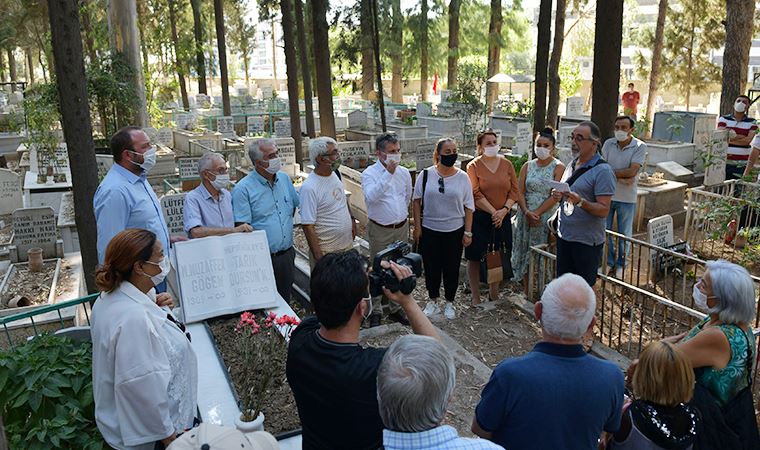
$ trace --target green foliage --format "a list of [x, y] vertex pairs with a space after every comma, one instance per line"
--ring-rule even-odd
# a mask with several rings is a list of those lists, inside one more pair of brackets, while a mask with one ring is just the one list
[[579, 63], [576, 61], [571, 61], [561, 60], [558, 70], [559, 75], [561, 79], [560, 84], [560, 88], [561, 96], [564, 98], [572, 97], [578, 92], [582, 85], [581, 71]]
[[67, 338], [50, 335], [42, 335], [9, 351], [0, 353], [0, 405], [10, 448], [38, 449], [43, 450], [54, 448], [103, 449], [105, 445], [95, 424], [92, 379], [92, 359], [91, 344], [75, 342]]
[[532, 122], [534, 113], [534, 102], [531, 100], [520, 101], [509, 98], [505, 100], [501, 100], [496, 103], [496, 109], [504, 113], [509, 116], [525, 118]]
[[636, 122], [634, 127], [633, 136], [638, 137], [636, 138], [642, 139], [648, 135], [652, 124], [648, 117], [642, 115]]
[[119, 53], [115, 53], [111, 56], [107, 55], [89, 64], [86, 71], [91, 112], [99, 112], [101, 121], [106, 121], [101, 124], [104, 136], [109, 137], [122, 127], [128, 125], [129, 118], [133, 116], [138, 106], [136, 93], [133, 88], [134, 73], [126, 62], [124, 56]]
[[484, 124], [486, 116], [486, 108], [484, 100], [481, 95], [482, 89], [487, 79], [487, 62], [485, 57], [464, 57], [459, 59], [457, 84], [450, 94], [449, 102], [458, 104], [457, 116], [461, 118], [464, 124], [463, 131], [463, 141], [468, 143], [474, 141], [476, 133]]
[[59, 107], [57, 87], [55, 83], [34, 84], [25, 91], [24, 105], [24, 109], [26, 113], [28, 126], [28, 143], [37, 147], [38, 151], [45, 152], [52, 155], [59, 142], [54, 130], [58, 129], [59, 117]]
[[515, 173], [519, 174], [522, 167], [528, 160], [529, 156], [529, 152], [521, 156], [504, 155], [513, 165], [515, 170]]

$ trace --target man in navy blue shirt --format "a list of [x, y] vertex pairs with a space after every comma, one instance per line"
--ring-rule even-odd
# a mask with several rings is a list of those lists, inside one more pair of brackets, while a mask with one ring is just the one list
[[596, 449], [602, 431], [613, 433], [620, 427], [624, 387], [623, 373], [614, 364], [589, 355], [584, 350], [581, 344], [582, 337], [593, 328], [596, 303], [594, 292], [580, 275], [566, 274], [549, 283], [535, 309], [535, 313], [542, 326], [542, 339], [528, 355], [503, 361], [497, 366], [482, 393], [472, 425], [472, 432], [511, 450], [532, 449], [558, 449], [589, 450]]

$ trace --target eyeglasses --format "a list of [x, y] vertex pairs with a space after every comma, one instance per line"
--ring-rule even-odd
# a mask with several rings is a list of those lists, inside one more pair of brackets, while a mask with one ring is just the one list
[[439, 177], [438, 180], [439, 187], [438, 190], [441, 194], [445, 193], [444, 179], [441, 177]]
[[590, 137], [588, 138], [578, 134], [572, 134], [571, 137], [572, 140], [576, 142], [591, 141], [595, 141], [595, 139]]

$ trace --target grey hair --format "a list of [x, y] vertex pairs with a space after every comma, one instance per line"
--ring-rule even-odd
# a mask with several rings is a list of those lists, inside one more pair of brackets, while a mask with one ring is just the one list
[[248, 150], [249, 157], [252, 163], [254, 163], [263, 159], [263, 154], [261, 151], [261, 146], [272, 146], [276, 148], [276, 144], [274, 140], [269, 138], [261, 138], [253, 141], [250, 146]]
[[210, 170], [213, 163], [214, 159], [218, 158], [224, 161], [224, 157], [221, 154], [213, 152], [207, 152], [201, 156], [198, 162], [198, 172], [199, 174], [206, 170]]
[[717, 303], [714, 307], [709, 309], [710, 313], [717, 314], [722, 322], [732, 324], [745, 323], [749, 324], [754, 319], [756, 310], [756, 300], [754, 284], [750, 274], [744, 267], [724, 260], [706, 261], [706, 267], [709, 272], [713, 296], [717, 299]]
[[328, 137], [321, 137], [310, 140], [309, 145], [309, 153], [310, 159], [313, 165], [317, 165], [316, 159], [320, 156], [328, 153], [328, 145], [333, 144], [337, 149], [337, 143], [334, 138]]
[[578, 126], [585, 126], [589, 128], [590, 132], [590, 137], [599, 141], [601, 140], [601, 132], [597, 124], [596, 124], [592, 121], [584, 121], [580, 123], [579, 122]]
[[541, 297], [542, 310], [541, 323], [545, 332], [554, 337], [567, 340], [580, 340], [586, 332], [593, 318], [596, 307], [596, 297], [593, 290], [582, 277], [574, 274], [567, 273], [554, 280], [547, 285]]
[[431, 337], [416, 335], [406, 335], [397, 339], [388, 349], [378, 369], [377, 380], [377, 396], [380, 416], [386, 429], [394, 431], [405, 432], [421, 432], [437, 427], [443, 421], [448, 403], [456, 382], [456, 371], [453, 357], [440, 342]]
[[389, 133], [383, 133], [376, 138], [375, 148], [379, 151], [385, 151], [386, 144], [394, 144], [399, 142], [397, 137], [393, 134]]

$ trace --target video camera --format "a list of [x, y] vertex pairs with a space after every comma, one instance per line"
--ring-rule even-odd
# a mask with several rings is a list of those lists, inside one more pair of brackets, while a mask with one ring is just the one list
[[[410, 294], [416, 286], [416, 277], [422, 275], [422, 259], [421, 255], [411, 252], [411, 245], [405, 242], [398, 241], [391, 244], [385, 249], [377, 253], [372, 264], [372, 270], [369, 274], [370, 295], [373, 297], [383, 295], [382, 286], [393, 292], [400, 291], [404, 294]], [[409, 267], [412, 271], [413, 275], [399, 281], [391, 269], [381, 267], [382, 261], [391, 261], [403, 266]]]

